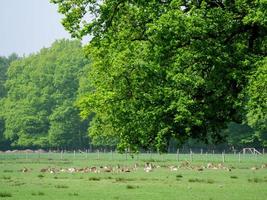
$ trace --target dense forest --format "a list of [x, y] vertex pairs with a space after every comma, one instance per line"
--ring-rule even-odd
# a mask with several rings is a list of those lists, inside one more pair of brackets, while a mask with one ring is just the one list
[[87, 148], [89, 144], [115, 146], [122, 151], [129, 149], [133, 152], [143, 149], [166, 151], [170, 145], [186, 146], [223, 145], [229, 147], [253, 146], [258, 147], [267, 146], [267, 2], [263, 0], [242, 1], [222, 0], [181, 0], [141, 1], [123, 0], [119, 1], [71, 0], [50, 0], [58, 6], [58, 10], [64, 17], [61, 23], [73, 38], [81, 39], [90, 35], [91, 41], [83, 47], [78, 41], [57, 41], [49, 48], [43, 49], [38, 53], [22, 58], [13, 55], [7, 58], [1, 58], [1, 85], [0, 138], [1, 148], [63, 148], [67, 149], [80, 148]]

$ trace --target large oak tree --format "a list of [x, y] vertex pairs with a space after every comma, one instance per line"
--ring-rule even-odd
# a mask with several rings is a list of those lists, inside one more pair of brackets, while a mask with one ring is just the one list
[[183, 141], [190, 137], [199, 139], [209, 142], [216, 142], [222, 140], [221, 130], [231, 121], [241, 122], [240, 112], [244, 93], [250, 74], [257, 68], [257, 64], [266, 57], [267, 45], [267, 0], [115, 0], [98, 1], [94, 0], [51, 0], [59, 6], [59, 12], [65, 15], [63, 25], [73, 36], [80, 38], [89, 34], [92, 38], [86, 49], [93, 61], [93, 65], [88, 82], [94, 90], [81, 97], [79, 103], [82, 115], [86, 117], [92, 113], [96, 113], [90, 128], [90, 135], [95, 136], [103, 136], [119, 138], [119, 147], [135, 149], [139, 147], [149, 148], [154, 147], [160, 150], [165, 149], [171, 136]]

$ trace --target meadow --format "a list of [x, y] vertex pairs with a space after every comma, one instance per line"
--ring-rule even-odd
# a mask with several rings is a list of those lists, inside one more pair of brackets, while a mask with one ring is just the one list
[[[104, 200], [116, 199], [125, 200], [147, 199], [164, 200], [172, 199], [191, 200], [267, 200], [267, 155], [219, 154], [160, 154], [141, 154], [132, 158], [130, 155], [113, 153], [17, 153], [0, 153], [0, 199], [6, 199], [31, 200], [35, 199], [46, 200], [60, 199], [69, 200], [74, 199], [87, 200], [91, 199]], [[144, 171], [144, 166], [150, 166], [152, 170]]]

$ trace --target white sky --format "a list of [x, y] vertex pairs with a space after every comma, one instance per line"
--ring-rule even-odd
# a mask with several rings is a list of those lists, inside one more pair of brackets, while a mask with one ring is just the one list
[[70, 38], [70, 35], [64, 29], [60, 22], [62, 17], [61, 15], [57, 13], [57, 6], [49, 2], [49, 0], [0, 0], [0, 56], [7, 56], [14, 52], [21, 56], [30, 54], [38, 51], [44, 47], [48, 47], [57, 39], [66, 38]]

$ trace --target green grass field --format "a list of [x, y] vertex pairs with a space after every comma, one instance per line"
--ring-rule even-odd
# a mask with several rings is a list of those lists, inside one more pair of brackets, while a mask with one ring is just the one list
[[[125, 199], [130, 200], [143, 199], [174, 200], [172, 199], [191, 200], [267, 200], [267, 168], [262, 168], [262, 165], [267, 163], [267, 155], [260, 155], [256, 156], [252, 155], [231, 155], [227, 154], [224, 158], [219, 154], [195, 154], [191, 156], [188, 154], [181, 154], [178, 159], [176, 154], [156, 155], [158, 154], [141, 154], [133, 158], [125, 155], [107, 153], [73, 154], [48, 153], [46, 154], [0, 154], [0, 199], [6, 199], [27, 200], [31, 199], [50, 200], [64, 199], [65, 200], [74, 199], [89, 200], [93, 199], [100, 200]], [[80, 172], [59, 172], [60, 169], [77, 169], [94, 166], [99, 173], [90, 172], [86, 173]], [[152, 163], [155, 167], [151, 172], [144, 172], [144, 166], [146, 162]], [[119, 172], [118, 165], [123, 169], [129, 169], [130, 172]], [[55, 169], [55, 174], [49, 171], [41, 172], [42, 169]], [[112, 172], [105, 172], [104, 166], [115, 170]], [[170, 166], [177, 167], [177, 171], [171, 171]], [[207, 163], [217, 167], [207, 168]], [[135, 165], [138, 165], [137, 169], [133, 169]]]

